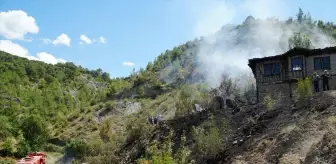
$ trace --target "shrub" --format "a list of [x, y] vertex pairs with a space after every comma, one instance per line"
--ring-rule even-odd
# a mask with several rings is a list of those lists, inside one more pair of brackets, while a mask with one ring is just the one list
[[77, 139], [73, 139], [71, 140], [66, 143], [65, 150], [67, 154], [70, 154], [75, 156], [75, 157], [80, 159], [83, 158], [86, 152], [87, 144], [83, 141], [85, 140]]
[[63, 152], [63, 148], [59, 146], [52, 144], [48, 143], [45, 148], [45, 151], [52, 152], [61, 152], [59, 153]]
[[203, 101], [208, 98], [205, 94], [197, 90], [196, 86], [192, 85], [186, 85], [181, 88], [181, 89], [178, 93], [178, 94], [175, 105], [176, 105], [176, 110], [175, 115], [179, 116], [183, 116], [191, 114], [194, 110], [195, 107], [193, 106], [197, 103], [202, 103], [202, 104], [206, 102], [207, 101]]
[[50, 135], [49, 130], [47, 124], [47, 122], [37, 115], [30, 115], [27, 117], [23, 119], [21, 126], [22, 132], [25, 139], [29, 145], [32, 149], [32, 151], [37, 151], [45, 146], [47, 140], [49, 139]]
[[9, 158], [4, 158], [0, 157], [0, 164], [14, 164], [17, 162], [13, 159]]
[[184, 132], [183, 135], [181, 137], [181, 147], [180, 147], [175, 155], [175, 158], [174, 158], [177, 162], [179, 164], [188, 164], [188, 158], [191, 152], [191, 150], [187, 147], [185, 145], [186, 141], [186, 137]]
[[147, 119], [147, 115], [143, 114], [139, 114], [134, 116], [133, 116], [128, 119], [126, 125], [126, 130], [128, 134], [129, 139], [132, 140], [137, 139], [141, 140], [142, 139], [148, 135], [152, 128], [148, 123]]
[[99, 128], [99, 134], [101, 139], [105, 142], [107, 142], [114, 138], [115, 138], [115, 134], [111, 132], [112, 125], [111, 123], [111, 119], [109, 118], [110, 119], [105, 119], [102, 124]]
[[198, 154], [202, 156], [213, 156], [215, 155], [222, 150], [223, 146], [223, 142], [221, 137], [219, 129], [216, 127], [209, 127], [211, 128], [207, 131], [204, 130], [206, 129], [199, 127], [193, 127], [192, 132], [192, 134], [195, 140], [195, 149]]
[[151, 144], [146, 151], [145, 156], [145, 157], [138, 159], [137, 162], [139, 164], [143, 164], [148, 162], [151, 164], [174, 164], [178, 163], [174, 160], [172, 153], [172, 146], [171, 139], [172, 133], [170, 133], [170, 136], [166, 137], [164, 142], [162, 143], [164, 144], [159, 144], [158, 141], [155, 141], [151, 143]]
[[239, 80], [237, 79], [232, 78], [227, 74], [223, 74], [221, 77], [221, 82], [218, 87], [213, 89], [212, 92], [212, 93], [214, 96], [229, 97], [236, 97], [239, 93], [239, 85], [238, 87]]
[[12, 137], [8, 137], [2, 144], [1, 147], [2, 145], [3, 150], [6, 154], [11, 155], [13, 154], [15, 149], [14, 148], [15, 145], [13, 144], [15, 144], [13, 139]]
[[272, 98], [269, 94], [266, 94], [263, 99], [263, 103], [266, 107], [268, 110], [272, 110], [276, 102], [276, 100]]
[[296, 92], [297, 94], [297, 100], [300, 104], [304, 104], [312, 97], [313, 93], [312, 88], [311, 79], [307, 77], [308, 78], [300, 79], [298, 81]]

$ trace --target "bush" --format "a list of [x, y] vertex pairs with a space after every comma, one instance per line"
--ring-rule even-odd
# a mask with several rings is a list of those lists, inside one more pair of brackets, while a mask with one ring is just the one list
[[24, 156], [29, 152], [31, 151], [31, 148], [27, 141], [23, 138], [22, 134], [19, 138], [19, 141], [17, 146], [17, 150], [16, 154], [19, 156], [23, 157]]
[[174, 159], [172, 155], [171, 143], [170, 138], [171, 140], [171, 135], [167, 137], [166, 138], [163, 144], [160, 144], [156, 141], [152, 142], [151, 144], [146, 151], [145, 156], [145, 157], [138, 159], [137, 162], [139, 164], [143, 164], [148, 162], [151, 164], [175, 164], [177, 163]]
[[11, 155], [13, 154], [15, 149], [15, 145], [14, 141], [12, 137], [8, 137], [2, 144], [1, 147], [2, 145], [3, 150], [7, 155]]
[[266, 94], [263, 99], [263, 103], [266, 107], [268, 110], [272, 110], [273, 109], [276, 102], [276, 100], [272, 98], [269, 94]]
[[198, 92], [197, 86], [193, 85], [184, 85], [178, 93], [178, 97], [177, 95], [175, 106], [176, 104], [176, 110], [175, 115], [178, 116], [183, 116], [191, 114], [194, 110], [195, 109], [194, 105], [197, 103], [205, 104], [204, 103], [206, 102], [204, 100], [208, 98], [205, 94], [199, 91]]
[[216, 96], [227, 97], [232, 98], [236, 98], [237, 95], [239, 95], [239, 85], [238, 87], [239, 80], [237, 79], [230, 78], [228, 74], [223, 74], [221, 78], [221, 82], [217, 88], [213, 89], [212, 93]]
[[107, 142], [114, 139], [115, 138], [115, 134], [111, 132], [112, 125], [111, 123], [111, 119], [105, 119], [102, 124], [99, 128], [99, 134], [101, 139], [105, 142]]
[[0, 157], [0, 164], [14, 164], [17, 162], [13, 159], [9, 158], [4, 158]]
[[204, 130], [206, 129], [199, 127], [193, 127], [192, 132], [193, 137], [195, 140], [195, 149], [198, 155], [203, 156], [212, 157], [221, 151], [223, 147], [223, 142], [220, 133], [219, 129], [216, 127], [209, 127], [211, 128], [207, 131]]
[[153, 127], [149, 125], [147, 120], [148, 116], [144, 114], [139, 114], [134, 116], [133, 116], [128, 119], [126, 125], [126, 130], [128, 134], [128, 139], [132, 140], [136, 139], [141, 140], [146, 137], [147, 137], [149, 133], [152, 129]]
[[84, 157], [87, 149], [87, 145], [85, 141], [80, 139], [75, 139], [68, 141], [66, 144], [65, 150], [67, 154], [70, 154], [75, 156], [75, 157], [80, 159]]
[[308, 78], [300, 79], [298, 81], [296, 92], [297, 94], [297, 101], [302, 105], [307, 103], [305, 102], [309, 102], [308, 100], [313, 96], [313, 92], [312, 88], [311, 79], [307, 77]]
[[184, 132], [183, 135], [181, 137], [181, 147], [180, 147], [175, 155], [175, 158], [174, 158], [177, 162], [179, 164], [188, 164], [188, 158], [191, 152], [191, 150], [187, 147], [185, 145], [186, 141], [186, 137]]
[[61, 152], [59, 153], [63, 152], [63, 148], [59, 146], [52, 144], [48, 143], [45, 148], [45, 151], [52, 152]]
[[118, 163], [118, 158], [115, 153], [118, 149], [117, 141], [103, 142], [100, 140], [94, 140], [96, 141], [91, 141], [87, 146], [87, 150], [85, 156], [85, 161], [89, 164], [104, 163], [109, 164]]

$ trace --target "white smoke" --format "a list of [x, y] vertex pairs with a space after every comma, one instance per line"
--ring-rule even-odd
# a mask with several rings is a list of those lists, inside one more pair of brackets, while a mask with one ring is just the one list
[[[283, 21], [289, 17], [281, 13], [286, 10], [286, 6], [291, 4], [284, 4], [279, 0], [247, 0], [243, 1], [238, 4], [233, 4], [223, 0], [186, 0], [188, 8], [194, 22], [194, 27], [193, 31], [195, 37], [205, 36], [198, 48], [198, 61], [201, 65], [201, 69], [205, 72], [207, 82], [212, 87], [216, 86], [220, 83], [222, 74], [228, 73], [233, 77], [238, 78], [251, 73], [248, 63], [248, 59], [252, 58], [277, 55], [282, 53], [288, 50], [288, 39], [294, 33], [302, 30], [307, 31], [312, 37], [312, 43], [317, 48], [321, 48], [333, 45], [332, 39], [318, 30], [297, 24], [287, 25], [285, 27]], [[228, 25], [234, 23], [235, 19], [241, 16], [240, 13], [244, 13], [252, 16], [258, 20], [245, 21], [246, 26], [242, 25], [238, 30], [235, 25]], [[282, 20], [281, 23], [278, 18]], [[243, 82], [244, 80], [239, 80]]]

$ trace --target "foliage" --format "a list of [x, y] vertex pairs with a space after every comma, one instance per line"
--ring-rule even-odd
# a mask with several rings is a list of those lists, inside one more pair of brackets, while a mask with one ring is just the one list
[[0, 157], [0, 164], [14, 164], [17, 162], [13, 159], [9, 158], [4, 158]]
[[126, 125], [126, 131], [130, 140], [132, 140], [136, 139], [141, 140], [148, 136], [148, 135], [152, 129], [152, 128], [148, 123], [147, 119], [149, 115], [145, 114], [138, 114], [134, 116], [129, 118], [128, 119]]
[[15, 152], [15, 150], [13, 138], [7, 138], [1, 146], [3, 147], [3, 150], [6, 154], [11, 155]]
[[119, 163], [118, 158], [117, 154], [116, 156], [117, 149], [121, 146], [117, 144], [120, 142], [122, 142], [118, 139], [114, 138], [114, 140], [110, 140], [109, 142], [93, 141], [87, 144], [87, 150], [85, 154], [85, 161], [90, 164], [101, 163], [111, 164], [115, 163]]
[[182, 140], [181, 145], [182, 145], [174, 156], [172, 153], [172, 143], [171, 141], [173, 132], [171, 131], [169, 136], [165, 137], [164, 142], [160, 144], [159, 142], [155, 140], [155, 141], [150, 144], [146, 151], [145, 156], [137, 160], [137, 164], [144, 164], [148, 163], [155, 164], [186, 164], [188, 163], [188, 159], [190, 152], [190, 150], [184, 145], [185, 143], [186, 138], [184, 132], [181, 138]]
[[224, 144], [224, 137], [227, 133], [229, 130], [229, 123], [224, 119], [220, 116], [212, 115], [210, 115], [209, 119], [201, 124], [200, 126], [193, 126], [192, 129], [191, 133], [194, 141], [195, 141], [195, 145], [193, 151], [193, 153], [197, 154], [197, 158], [212, 157], [217, 154], [222, 150], [223, 150]]
[[221, 82], [217, 88], [212, 89], [211, 93], [215, 96], [218, 96], [230, 98], [236, 98], [239, 93], [239, 87], [238, 85], [239, 79], [236, 79], [232, 78], [227, 74], [223, 74], [221, 78]]
[[311, 97], [312, 96], [313, 96], [312, 84], [311, 83], [311, 78], [307, 77], [303, 79], [298, 79], [297, 88], [296, 87], [297, 98], [300, 104], [305, 104]]
[[[108, 84], [115, 87], [117, 91], [123, 88], [118, 86], [124, 86], [125, 80], [110, 80], [108, 74], [99, 69], [91, 71], [75, 65], [72, 63], [60, 63], [53, 65], [37, 61], [29, 60], [0, 51], [0, 79], [0, 121], [2, 124], [0, 131], [0, 142], [6, 141], [7, 150], [19, 156], [24, 156], [29, 151], [41, 151], [47, 144], [47, 140], [55, 134], [61, 134], [68, 125], [68, 122], [73, 120], [66, 117], [72, 113], [79, 113], [93, 104], [104, 100], [111, 89]], [[10, 137], [17, 143], [10, 144]]]
[[178, 149], [174, 159], [176, 160], [178, 164], [188, 164], [188, 158], [191, 153], [191, 150], [187, 147], [185, 146], [186, 142], [186, 136], [184, 131], [181, 137], [181, 145], [179, 149]]
[[72, 139], [70, 140], [66, 143], [66, 145], [65, 150], [67, 154], [71, 154], [80, 159], [84, 157], [87, 150], [87, 143], [82, 139]]
[[178, 93], [177, 97], [175, 101], [176, 109], [175, 115], [178, 116], [183, 116], [191, 114], [194, 110], [195, 107], [193, 106], [197, 103], [204, 103], [204, 100], [208, 98], [203, 89], [196, 85], [183, 85]]
[[4, 116], [0, 116], [0, 121], [2, 125], [1, 127], [0, 134], [0, 141], [6, 139], [6, 138], [11, 136], [12, 135], [13, 127], [11, 124], [11, 123], [8, 118], [9, 117]]
[[244, 100], [249, 104], [254, 103], [256, 100], [256, 86], [255, 81], [253, 77], [249, 77], [247, 81], [246, 81], [244, 86], [243, 89], [243, 93], [242, 95]]
[[99, 134], [102, 140], [106, 142], [110, 141], [111, 139], [112, 141], [115, 136], [115, 134], [111, 132], [112, 125], [111, 123], [111, 119], [105, 119], [102, 123], [102, 124], [99, 129]]
[[44, 120], [40, 117], [38, 115], [32, 114], [23, 119], [21, 127], [23, 135], [27, 142], [31, 148], [32, 151], [38, 151], [45, 146], [46, 142], [49, 138], [49, 130], [46, 125]]
[[195, 140], [195, 152], [202, 156], [213, 156], [215, 155], [222, 150], [223, 146], [223, 142], [221, 137], [219, 129], [215, 126], [211, 126], [208, 131], [201, 127], [193, 127], [192, 132], [193, 136]]
[[289, 49], [296, 48], [304, 48], [309, 49], [313, 48], [313, 47], [308, 35], [301, 36], [303, 35], [300, 33], [295, 33], [291, 38], [290, 37], [288, 41], [289, 43]]
[[263, 99], [263, 103], [267, 108], [268, 110], [272, 110], [275, 104], [276, 104], [276, 100], [273, 98], [268, 94], [266, 94]]

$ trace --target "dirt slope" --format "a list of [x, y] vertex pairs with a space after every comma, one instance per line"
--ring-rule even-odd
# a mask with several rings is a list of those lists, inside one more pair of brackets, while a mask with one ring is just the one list
[[[268, 164], [272, 163], [281, 164], [298, 164], [303, 163], [307, 164], [318, 163], [336, 163], [336, 109], [335, 104], [336, 91], [328, 91], [321, 95], [317, 95], [301, 107], [296, 107], [289, 101], [278, 102], [280, 103], [271, 110], [262, 105], [258, 105], [240, 106], [240, 112], [233, 114], [228, 108], [214, 113], [218, 118], [230, 120], [230, 133], [223, 139], [225, 143], [223, 151], [214, 156], [196, 160], [196, 163], [210, 163], [259, 164]], [[158, 128], [153, 132], [153, 136], [144, 142], [148, 143], [168, 135], [169, 129], [172, 129], [175, 133], [173, 140], [175, 150], [179, 147], [180, 133], [184, 129], [187, 133], [188, 142], [192, 145], [193, 139], [190, 134], [190, 127], [199, 125], [209, 117], [208, 112], [204, 111], [190, 116], [167, 121], [166, 124]], [[136, 142], [131, 142], [124, 146], [123, 152], [125, 156], [123, 163], [131, 163], [143, 153], [144, 147], [139, 149], [139, 144]]]
[[227, 142], [225, 151], [221, 153], [216, 157], [208, 160], [208, 163], [278, 163], [282, 164], [317, 163], [335, 163], [335, 154], [326, 155], [328, 152], [335, 153], [336, 134], [335, 130], [336, 124], [336, 116], [335, 99], [336, 91], [330, 91], [317, 96], [313, 98], [303, 107], [294, 107], [288, 102], [281, 102], [281, 105], [272, 110], [262, 109], [262, 107], [247, 107], [235, 116], [231, 117], [236, 121], [237, 130], [234, 136], [241, 139], [241, 143], [233, 145], [231, 142]]

